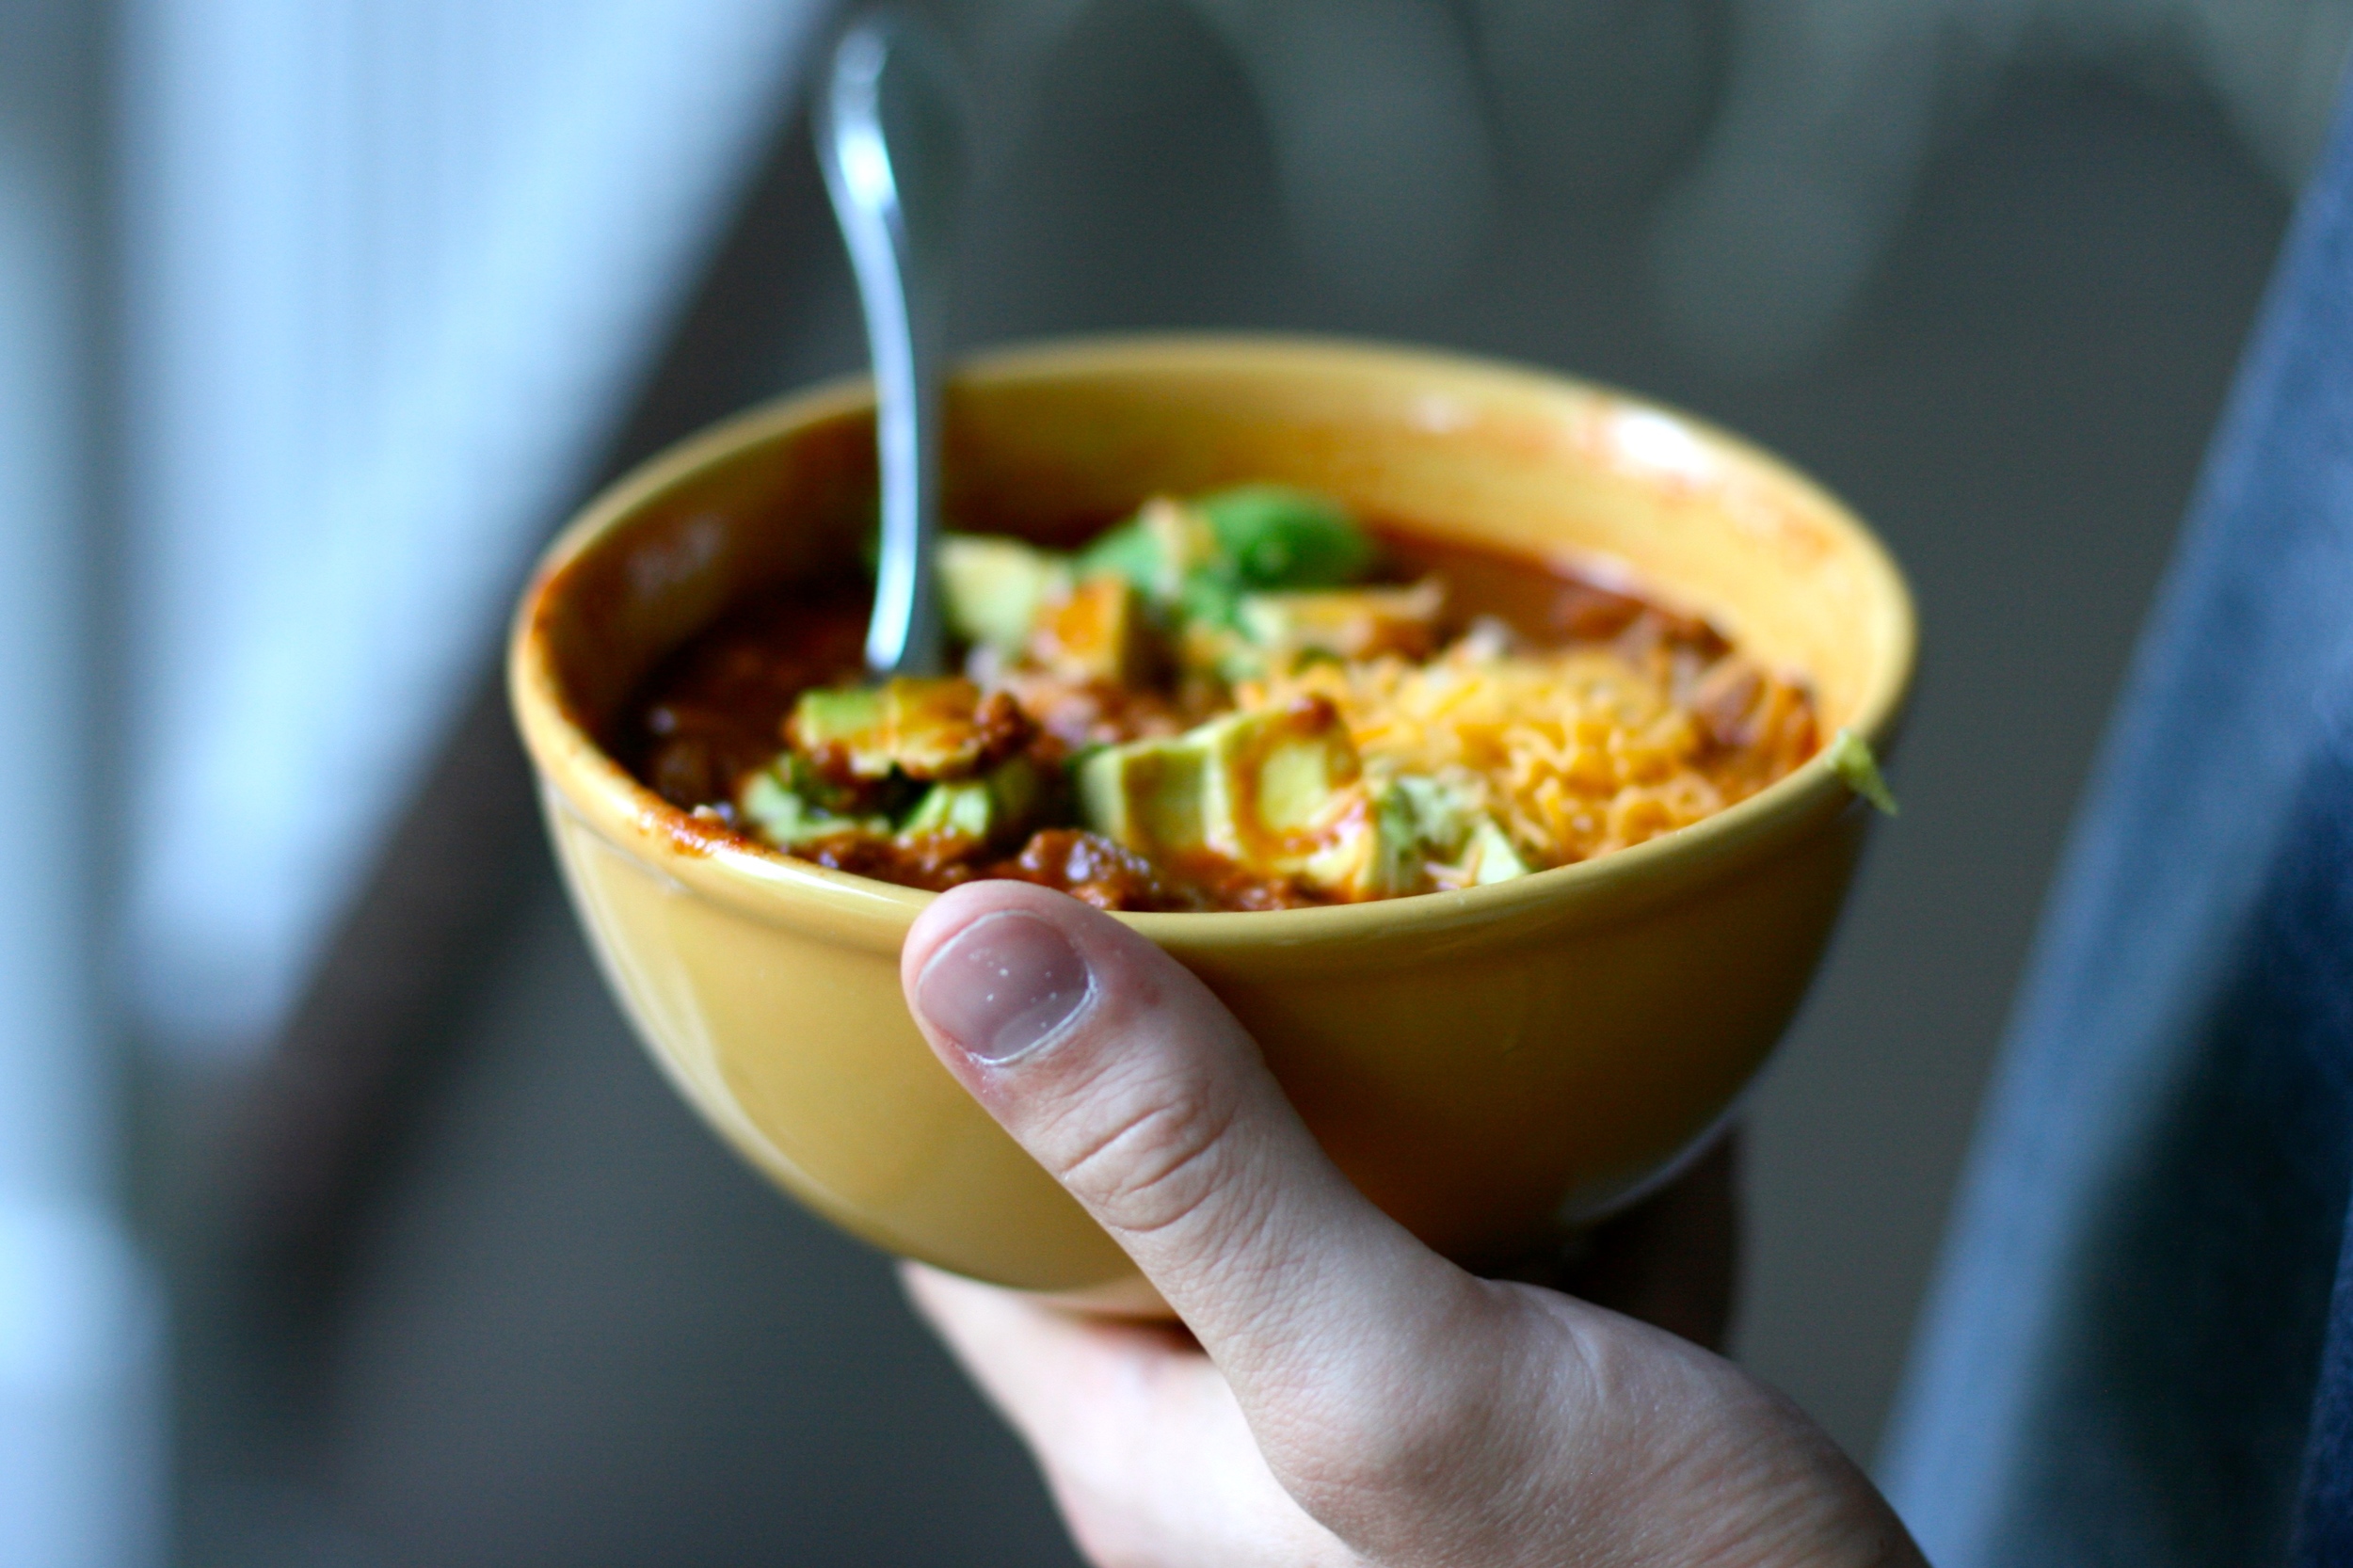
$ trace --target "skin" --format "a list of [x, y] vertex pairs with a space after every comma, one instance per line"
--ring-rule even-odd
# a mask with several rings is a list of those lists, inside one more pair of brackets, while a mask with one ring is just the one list
[[[905, 1276], [914, 1302], [1033, 1451], [1080, 1547], [1100, 1568], [1281, 1565], [1821, 1565], [1922, 1564], [1918, 1550], [1862, 1473], [1790, 1401], [1690, 1338], [1541, 1284], [1476, 1278], [1433, 1253], [1367, 1202], [1321, 1152], [1237, 1022], [1191, 973], [1112, 919], [1060, 894], [1019, 884], [984, 882], [946, 893], [917, 921], [903, 956], [909, 1002], [942, 1063], [1124, 1247], [1183, 1320], [1183, 1328], [1072, 1316], [1018, 1295], [915, 1267]], [[1708, 1340], [1721, 1336], [1730, 1292], [1730, 1155], [1720, 1152], [1666, 1198], [1604, 1235], [1561, 1280]]]

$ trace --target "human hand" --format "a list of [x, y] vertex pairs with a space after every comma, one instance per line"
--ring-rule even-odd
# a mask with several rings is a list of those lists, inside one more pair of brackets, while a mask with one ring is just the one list
[[1353, 1564], [1417, 1565], [1920, 1564], [1903, 1527], [1857, 1469], [1788, 1401], [1720, 1357], [1635, 1319], [1533, 1285], [1479, 1280], [1435, 1255], [1364, 1199], [1321, 1151], [1235, 1020], [1198, 980], [1149, 942], [1077, 901], [1027, 885], [985, 882], [946, 893], [914, 925], [902, 974], [917, 1019], [948, 1068], [1126, 1249], [1190, 1329], [1076, 1317], [992, 1288], [911, 1268], [911, 1295], [1032, 1449], [1082, 1550], [1101, 1568]]

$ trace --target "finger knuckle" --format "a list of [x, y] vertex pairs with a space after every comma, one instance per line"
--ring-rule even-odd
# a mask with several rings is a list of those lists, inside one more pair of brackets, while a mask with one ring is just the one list
[[1184, 1224], [1218, 1195], [1227, 1161], [1224, 1157], [1238, 1117], [1231, 1096], [1203, 1092], [1180, 1092], [1174, 1086], [1152, 1086], [1123, 1106], [1078, 1147], [1059, 1174], [1066, 1186], [1112, 1224], [1132, 1234], [1153, 1234]]

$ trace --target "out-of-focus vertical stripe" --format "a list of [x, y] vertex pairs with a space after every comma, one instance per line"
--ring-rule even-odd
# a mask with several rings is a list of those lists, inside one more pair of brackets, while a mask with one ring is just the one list
[[125, 0], [121, 122], [136, 681], [128, 930], [145, 1022], [163, 1040], [232, 1049], [265, 1038], [498, 635], [507, 595], [532, 548], [582, 485], [786, 103], [820, 0]]
[[97, 982], [91, 888], [100, 872], [93, 711], [100, 692], [92, 672], [93, 365], [96, 359], [97, 74], [92, 9], [72, 0], [0, 0], [0, 730], [14, 741], [0, 925], [0, 1563], [59, 1568], [135, 1568], [161, 1560], [161, 1378], [157, 1294], [119, 1221], [112, 1040]]

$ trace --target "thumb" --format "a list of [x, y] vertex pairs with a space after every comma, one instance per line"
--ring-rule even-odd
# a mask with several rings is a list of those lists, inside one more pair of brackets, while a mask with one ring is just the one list
[[1364, 1199], [1317, 1145], [1238, 1022], [1196, 977], [1157, 947], [1110, 917], [1060, 893], [1018, 883], [990, 881], [948, 891], [917, 920], [903, 953], [903, 982], [916, 1019], [947, 1067], [1129, 1254], [1232, 1380], [1246, 1407], [1267, 1381], [1326, 1377], [1357, 1358], [1409, 1354], [1417, 1322], [1431, 1322], [1469, 1281]]

